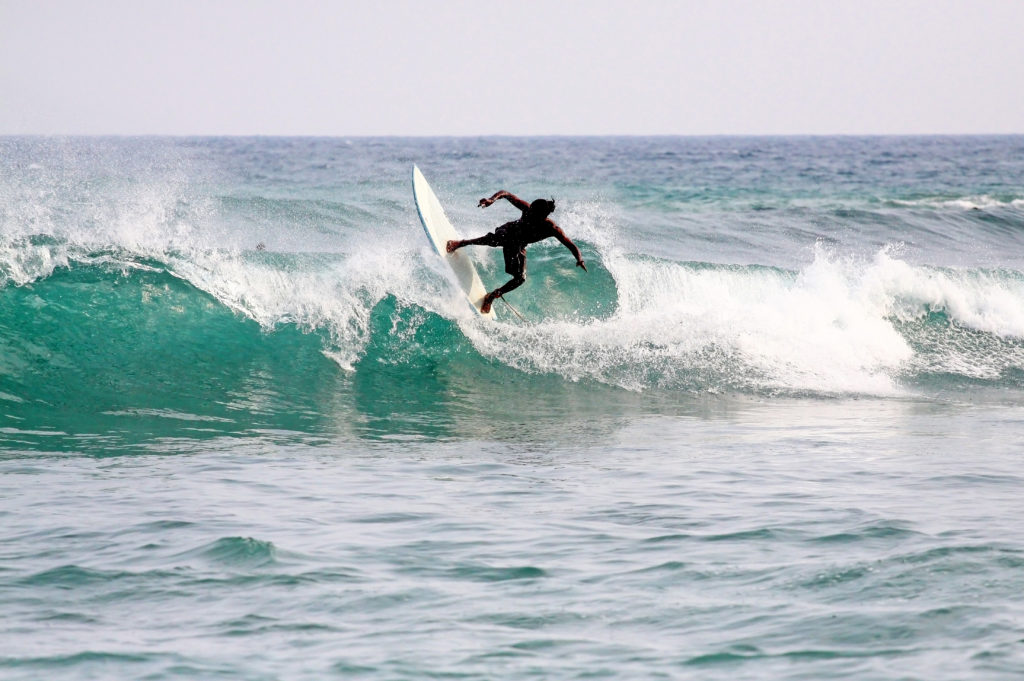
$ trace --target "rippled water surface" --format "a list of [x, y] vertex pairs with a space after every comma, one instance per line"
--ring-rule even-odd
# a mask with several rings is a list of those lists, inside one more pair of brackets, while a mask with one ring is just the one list
[[[1024, 484], [1020, 471], [1024, 417], [1024, 140], [1003, 138], [768, 138], [324, 140], [0, 139], [0, 679], [647, 679], [1016, 679], [1024, 675]], [[479, 211], [475, 200], [500, 188], [557, 198], [555, 218], [585, 253], [587, 275], [557, 243], [531, 246], [528, 283], [509, 296], [528, 322], [500, 309], [497, 323], [483, 323], [458, 299], [424, 240], [411, 201], [408, 169], [418, 162], [464, 234], [482, 234], [514, 216], [506, 205]], [[488, 287], [505, 282], [498, 253], [472, 253]]]

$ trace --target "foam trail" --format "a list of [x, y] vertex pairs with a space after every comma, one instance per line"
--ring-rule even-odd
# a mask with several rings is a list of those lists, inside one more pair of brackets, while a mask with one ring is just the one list
[[[922, 365], [902, 322], [920, 322], [937, 311], [948, 315], [949, 321], [1005, 340], [1024, 337], [1024, 281], [1012, 275], [915, 267], [893, 257], [886, 249], [869, 261], [843, 259], [818, 246], [813, 262], [799, 272], [760, 267], [694, 265], [633, 256], [609, 255], [604, 263], [616, 278], [619, 309], [611, 319], [582, 322], [551, 320], [524, 329], [512, 324], [500, 325], [491, 334], [485, 329], [465, 329], [479, 350], [524, 371], [557, 373], [569, 380], [591, 378], [638, 391], [652, 387], [700, 390], [710, 389], [891, 395], [904, 393], [903, 380], [909, 367]], [[949, 370], [992, 372], [978, 356], [955, 352], [947, 345], [944, 349]], [[1002, 367], [1021, 361], [1018, 350], [1010, 348]]]

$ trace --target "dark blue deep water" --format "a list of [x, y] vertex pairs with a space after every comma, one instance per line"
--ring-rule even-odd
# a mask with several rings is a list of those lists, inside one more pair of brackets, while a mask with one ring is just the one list
[[[1024, 669], [1024, 137], [242, 139], [244, 138], [4, 138], [0, 145], [0, 679], [921, 679], [1019, 679]], [[553, 217], [582, 250], [589, 274], [555, 240], [530, 246], [528, 283], [508, 296], [526, 321], [499, 303], [497, 323], [475, 317], [422, 234], [411, 195], [411, 164], [420, 166], [462, 234], [476, 237], [518, 216], [504, 201], [482, 211], [476, 201], [501, 189], [558, 201]], [[470, 249], [488, 289], [506, 282], [500, 251]]]

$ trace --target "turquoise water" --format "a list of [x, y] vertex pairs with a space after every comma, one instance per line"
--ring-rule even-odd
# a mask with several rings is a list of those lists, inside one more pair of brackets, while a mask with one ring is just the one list
[[[1024, 495], [1019, 467], [1024, 415], [1024, 137], [956, 138], [118, 139], [0, 138], [0, 612], [0, 679], [368, 678], [1011, 679], [1024, 674]], [[496, 325], [477, 319], [455, 292], [421, 233], [408, 178], [415, 161], [430, 180], [458, 229], [475, 237], [515, 216], [507, 205], [476, 209], [476, 200], [499, 189], [558, 199], [555, 219], [582, 249], [588, 274], [554, 241], [530, 247], [528, 283], [509, 296], [526, 323], [499, 305]], [[487, 287], [504, 283], [500, 252], [472, 251]]]

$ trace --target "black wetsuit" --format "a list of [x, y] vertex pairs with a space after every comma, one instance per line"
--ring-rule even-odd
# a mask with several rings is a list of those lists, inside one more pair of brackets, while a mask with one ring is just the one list
[[527, 221], [525, 217], [502, 225], [479, 241], [480, 245], [487, 245], [493, 247], [502, 246], [506, 272], [518, 279], [525, 279], [526, 273], [526, 246], [557, 235], [548, 219], [537, 221]]

